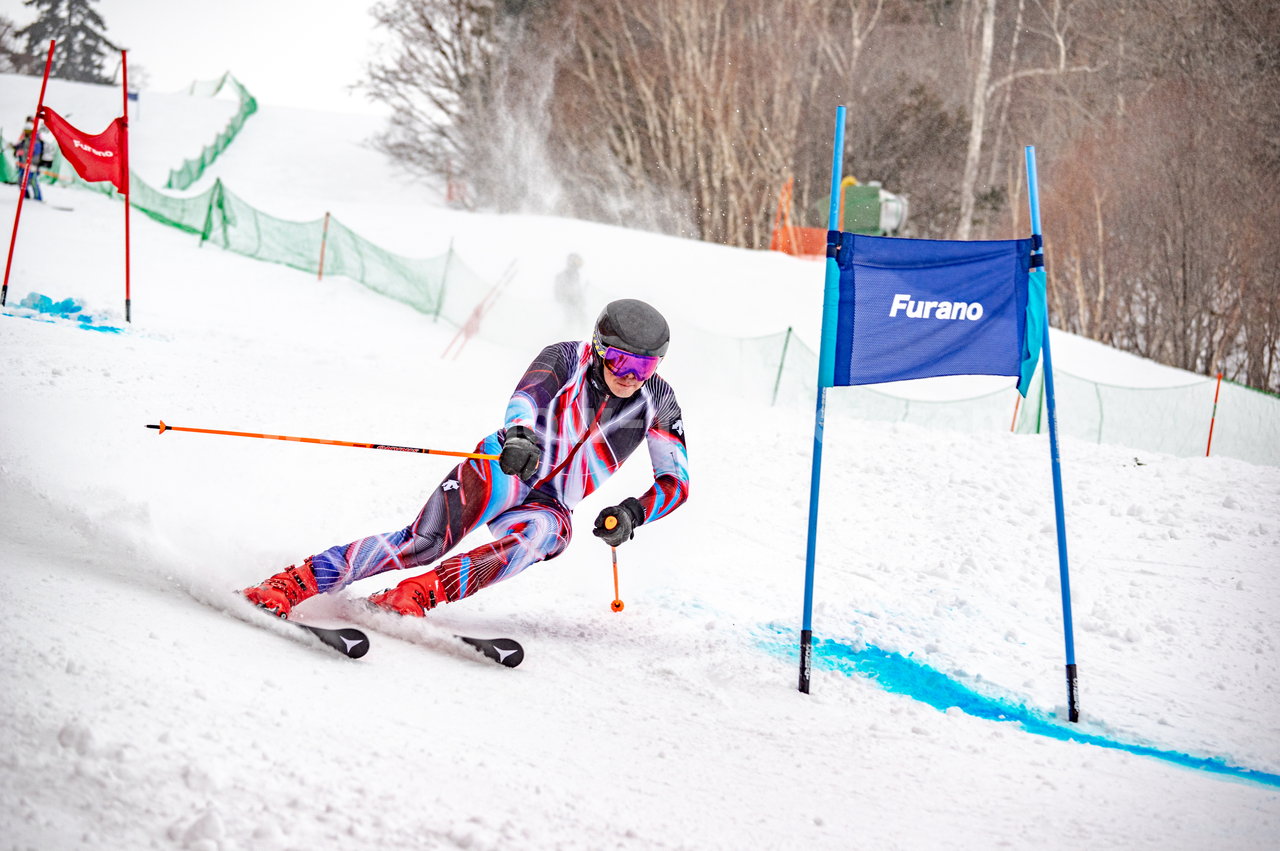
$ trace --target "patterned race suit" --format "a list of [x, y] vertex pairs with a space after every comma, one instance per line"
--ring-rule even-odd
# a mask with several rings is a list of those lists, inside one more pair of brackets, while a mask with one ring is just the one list
[[610, 394], [589, 343], [563, 342], [542, 349], [522, 378], [508, 404], [504, 428], [484, 438], [476, 448], [477, 453], [499, 454], [507, 429], [521, 425], [534, 431], [542, 453], [537, 471], [525, 481], [501, 473], [498, 462], [472, 459], [458, 465], [433, 492], [415, 521], [405, 529], [333, 547], [311, 558], [319, 591], [332, 591], [387, 570], [425, 566], [441, 558], [480, 524], [488, 524], [495, 541], [445, 560], [435, 567], [450, 601], [461, 599], [492, 583], [515, 575], [530, 565], [560, 555], [571, 538], [571, 510], [612, 475], [643, 441], [647, 441], [655, 482], [639, 499], [647, 523], [669, 514], [687, 498], [689, 481], [683, 422], [673, 390], [660, 376], [654, 375], [629, 399]]

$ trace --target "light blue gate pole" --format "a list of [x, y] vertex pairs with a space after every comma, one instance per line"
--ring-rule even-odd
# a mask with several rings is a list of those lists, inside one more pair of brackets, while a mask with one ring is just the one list
[[[1042, 347], [1045, 395], [1049, 427], [1052, 477], [1054, 494], [1064, 628], [1069, 721], [1077, 723], [1079, 719], [1077, 667], [1075, 660], [1066, 534], [1053, 372], [1048, 325], [1047, 304]], [[1025, 151], [1032, 232], [1035, 245], [1032, 273], [1044, 278], [1045, 272], [1035, 154], [1034, 146], [1026, 146]]]
[[831, 234], [840, 228], [838, 220], [846, 108], [838, 105], [836, 112], [831, 178], [831, 189], [828, 224], [828, 242], [825, 272], [824, 294], [810, 495], [804, 600], [800, 650], [799, 691], [809, 694], [812, 662], [812, 619], [817, 525], [827, 387], [832, 385], [834, 373], [835, 338], [839, 296], [839, 270]]

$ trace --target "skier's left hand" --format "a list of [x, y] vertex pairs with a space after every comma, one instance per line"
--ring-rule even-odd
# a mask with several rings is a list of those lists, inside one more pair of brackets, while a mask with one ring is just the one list
[[[596, 518], [593, 533], [602, 539], [613, 548], [634, 537], [634, 528], [643, 524], [645, 518], [643, 508], [639, 500], [631, 496], [618, 505], [603, 509]], [[606, 520], [611, 517], [617, 521], [612, 529], [606, 527]]]

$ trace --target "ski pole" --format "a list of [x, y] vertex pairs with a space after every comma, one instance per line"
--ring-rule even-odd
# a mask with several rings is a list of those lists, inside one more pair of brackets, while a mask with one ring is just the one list
[[221, 430], [170, 426], [161, 421], [157, 424], [147, 424], [147, 428], [158, 429], [161, 435], [166, 431], [178, 431], [195, 433], [281, 440], [308, 443], [365, 448], [424, 454], [442, 455], [484, 460], [498, 460], [499, 456], [494, 454], [472, 453], [389, 445], [278, 435]]
[[[619, 588], [618, 569], [616, 553], [616, 547], [611, 546], [614, 585], [615, 587], [615, 597], [611, 604], [612, 611], [617, 612], [621, 612], [624, 608], [624, 602], [620, 599]], [[611, 530], [617, 526], [617, 521], [616, 517], [610, 516], [605, 519], [604, 523], [606, 530]]]

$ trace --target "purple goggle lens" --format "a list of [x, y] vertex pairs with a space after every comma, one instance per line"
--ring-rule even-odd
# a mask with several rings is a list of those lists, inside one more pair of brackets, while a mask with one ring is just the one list
[[638, 355], [613, 347], [602, 348], [598, 346], [597, 350], [606, 366], [616, 376], [622, 379], [632, 375], [639, 381], [644, 382], [654, 375], [662, 359], [662, 357]]

